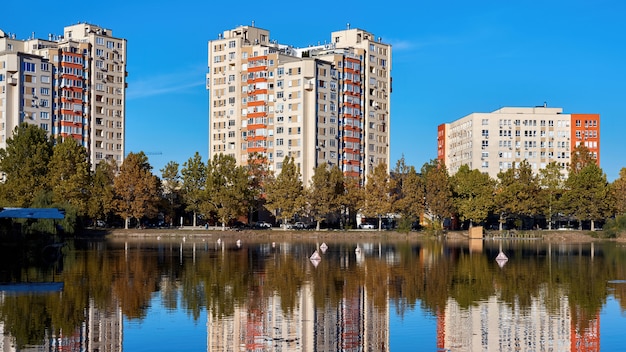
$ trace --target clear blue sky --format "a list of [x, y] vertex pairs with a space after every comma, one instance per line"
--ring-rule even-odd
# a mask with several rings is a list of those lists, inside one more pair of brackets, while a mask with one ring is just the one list
[[345, 29], [348, 22], [352, 28], [361, 28], [381, 37], [393, 47], [392, 67], [393, 85], [391, 112], [391, 165], [404, 154], [408, 163], [418, 168], [436, 156], [436, 128], [440, 123], [449, 122], [473, 112], [490, 112], [504, 106], [532, 106], [546, 104], [552, 107], [562, 107], [566, 113], [599, 113], [601, 117], [601, 165], [610, 182], [617, 177], [620, 169], [626, 166], [626, 144], [622, 136], [626, 131], [626, 3], [622, 0], [480, 1], [422, 1], [416, 2], [363, 0], [351, 5], [338, 3], [328, 8], [306, 8], [293, 2], [275, 1], [263, 8], [262, 3], [243, 0], [234, 9], [228, 8], [228, 2], [198, 1], [132, 1], [110, 0], [103, 3], [84, 1], [64, 1], [62, 5], [37, 0], [30, 2], [28, 12], [18, 12], [19, 5], [1, 18], [0, 28], [23, 39], [35, 32], [36, 37], [47, 38], [48, 33], [61, 34], [64, 26], [79, 22], [93, 23], [112, 30], [114, 36], [128, 38], [127, 151], [163, 154], [148, 156], [156, 174], [171, 159], [181, 164], [198, 151], [205, 161], [208, 155], [208, 95], [204, 85], [207, 68], [207, 43], [225, 30], [255, 22], [256, 26], [270, 30], [270, 37], [283, 43], [301, 47], [329, 40], [332, 31]]

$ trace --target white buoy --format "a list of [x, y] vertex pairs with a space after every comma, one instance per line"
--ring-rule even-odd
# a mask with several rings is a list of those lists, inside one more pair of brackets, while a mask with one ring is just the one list
[[315, 251], [314, 251], [310, 258], [312, 260], [321, 260], [321, 257], [317, 250]]
[[325, 252], [328, 248], [328, 246], [324, 243], [322, 243], [320, 247], [320, 248], [323, 254], [324, 252], [325, 254]]
[[241, 240], [238, 239], [236, 242], [237, 247], [241, 247]]
[[359, 246], [357, 246], [355, 250], [355, 253], [361, 253], [361, 250]]
[[508, 262], [508, 257], [501, 251], [500, 251], [496, 258], [496, 261], [501, 268]]

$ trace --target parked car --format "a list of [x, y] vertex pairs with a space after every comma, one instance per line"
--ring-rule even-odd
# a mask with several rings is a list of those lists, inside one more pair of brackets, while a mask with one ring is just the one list
[[374, 224], [368, 223], [363, 223], [359, 225], [359, 228], [362, 229], [373, 229], [375, 228]]
[[296, 222], [293, 226], [293, 228], [298, 230], [302, 230], [307, 228], [305, 223], [303, 222]]
[[260, 221], [255, 224], [255, 228], [260, 229], [271, 229], [272, 227], [273, 226], [269, 223], [264, 221]]

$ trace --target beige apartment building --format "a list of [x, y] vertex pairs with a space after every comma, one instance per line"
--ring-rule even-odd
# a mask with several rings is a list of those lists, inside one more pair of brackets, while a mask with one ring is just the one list
[[206, 76], [206, 87], [209, 92], [209, 155], [226, 154], [234, 156], [241, 165], [246, 164], [251, 154], [258, 153], [267, 157], [272, 170], [280, 172], [284, 158], [291, 155], [299, 167], [305, 182], [311, 179], [314, 168], [323, 163], [340, 166], [344, 173], [363, 182], [368, 172], [381, 163], [390, 164], [389, 133], [391, 78], [391, 47], [367, 32], [359, 29], [348, 29], [331, 33], [330, 42], [302, 48], [281, 44], [270, 38], [270, 31], [253, 26], [238, 27], [224, 32], [208, 43], [208, 72]]
[[15, 35], [0, 31], [0, 148], [4, 148], [14, 128], [23, 122], [34, 124], [47, 131], [51, 137], [73, 138], [87, 149], [92, 167], [104, 159], [111, 159], [121, 164], [124, 158], [125, 134], [126, 56], [126, 39], [113, 37], [111, 30], [85, 23], [65, 27], [62, 35], [49, 34], [47, 39], [36, 39], [34, 33], [28, 40], [16, 39]]
[[450, 174], [455, 174], [462, 165], [466, 164], [472, 169], [477, 169], [495, 179], [499, 172], [508, 170], [525, 159], [536, 173], [551, 162], [555, 162], [563, 169], [563, 177], [567, 177], [567, 171], [573, 149], [582, 143], [591, 151], [599, 166], [600, 158], [600, 116], [596, 114], [564, 114], [562, 109], [544, 106], [535, 107], [504, 107], [490, 113], [472, 113], [453, 122], [439, 125], [437, 139], [438, 159], [444, 162]]

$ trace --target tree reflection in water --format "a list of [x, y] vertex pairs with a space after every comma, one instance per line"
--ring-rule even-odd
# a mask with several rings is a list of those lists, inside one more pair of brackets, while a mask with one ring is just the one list
[[[13, 338], [17, 347], [52, 344], [53, 338], [82, 345], [99, 343], [81, 337], [80, 331], [94, 316], [91, 312], [97, 309], [102, 319], [109, 318], [121, 325], [122, 319], [114, 313], [118, 311], [128, 319], [144, 319], [154, 293], [160, 292], [162, 305], [169, 310], [184, 310], [196, 321], [206, 308], [209, 316], [208, 329], [224, 329], [223, 323], [238, 320], [244, 326], [230, 337], [224, 334], [218, 339], [209, 337], [210, 344], [242, 343], [252, 349], [273, 345], [292, 346], [350, 350], [365, 347], [380, 350], [389, 350], [389, 310], [400, 316], [419, 305], [437, 319], [438, 341], [432, 341], [431, 347], [449, 348], [451, 344], [476, 343], [451, 339], [449, 329], [470, 318], [475, 310], [490, 311], [489, 305], [497, 302], [499, 314], [517, 325], [515, 314], [530, 315], [539, 305], [548, 319], [568, 314], [570, 321], [570, 335], [589, 340], [588, 345], [596, 343], [588, 332], [597, 328], [599, 314], [609, 295], [613, 295], [623, 309], [626, 286], [618, 280], [626, 280], [626, 251], [613, 244], [550, 245], [537, 241], [484, 242], [478, 251], [472, 250], [466, 242], [414, 241], [361, 242], [362, 260], [357, 261], [354, 241], [325, 241], [329, 247], [316, 267], [308, 259], [319, 246], [318, 242], [304, 240], [285, 243], [264, 243], [246, 240], [240, 248], [226, 240], [214, 244], [211, 238], [173, 239], [160, 241], [132, 240], [112, 240], [108, 242], [75, 242], [65, 250], [61, 265], [43, 266], [23, 261], [3, 262], [5, 282], [52, 281], [65, 283], [63, 292], [18, 294], [5, 293], [1, 296], [0, 319], [4, 324], [4, 335]], [[494, 261], [501, 245], [510, 259], [502, 268]], [[483, 344], [491, 338], [485, 333]]]

